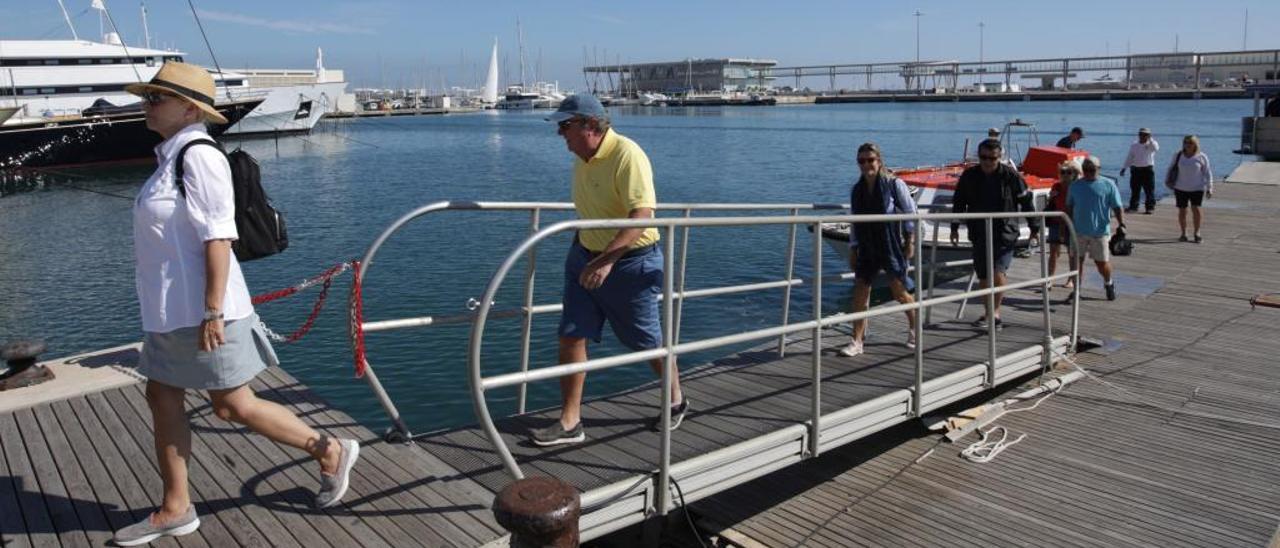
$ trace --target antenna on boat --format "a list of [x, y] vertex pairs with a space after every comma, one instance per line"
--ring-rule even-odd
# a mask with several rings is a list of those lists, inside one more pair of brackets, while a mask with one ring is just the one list
[[[188, 4], [199, 29], [203, 40], [214, 64], [219, 77], [224, 76], [222, 71], [210, 44], [196, 9], [195, 8], [192, 0], [188, 0]], [[223, 89], [229, 100], [233, 99], [225, 80], [223, 80]]]
[[73, 39], [79, 40], [77, 32], [70, 18], [68, 13], [62, 0], [56, 0], [59, 6], [66, 22], [73, 35]]

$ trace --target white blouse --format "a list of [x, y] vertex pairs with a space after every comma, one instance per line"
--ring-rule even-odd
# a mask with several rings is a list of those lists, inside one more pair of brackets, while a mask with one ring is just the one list
[[[184, 184], [187, 198], [182, 197], [174, 183], [176, 156], [184, 144], [196, 139], [209, 137], [202, 124], [192, 124], [155, 147], [159, 166], [140, 190], [133, 209], [134, 246], [136, 259], [136, 285], [144, 332], [165, 333], [181, 328], [198, 326], [203, 321], [205, 298], [205, 241], [219, 239], [237, 239], [234, 218], [234, 195], [229, 164], [223, 154], [211, 146], [198, 145], [188, 149], [184, 159]], [[227, 321], [245, 318], [254, 312], [239, 263], [232, 253], [222, 311]]]
[[1174, 187], [1175, 190], [1191, 192], [1202, 191], [1213, 191], [1213, 179], [1209, 161], [1206, 155], [1201, 152], [1189, 157], [1178, 152], [1178, 172]]

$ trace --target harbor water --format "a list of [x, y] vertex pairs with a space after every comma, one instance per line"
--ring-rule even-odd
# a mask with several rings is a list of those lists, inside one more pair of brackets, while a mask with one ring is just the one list
[[[1087, 137], [1078, 144], [1101, 158], [1104, 174], [1115, 175], [1139, 127], [1151, 127], [1162, 147], [1156, 173], [1161, 173], [1185, 134], [1198, 134], [1219, 179], [1238, 164], [1239, 120], [1252, 110], [1245, 100], [805, 105], [788, 107], [641, 108], [614, 111], [615, 128], [638, 142], [651, 158], [660, 202], [844, 202], [857, 171], [853, 151], [866, 140], [879, 143], [890, 166], [919, 166], [959, 160], [966, 137], [975, 146], [988, 129], [1018, 117], [1037, 124], [1041, 143], [1052, 144], [1073, 126], [1083, 126]], [[284, 254], [243, 265], [252, 293], [288, 287], [341, 261], [358, 258], [384, 227], [415, 207], [440, 200], [568, 201], [571, 157], [543, 112], [489, 112], [464, 115], [352, 120], [322, 123], [313, 135], [242, 142], [261, 161], [264, 184], [289, 221], [290, 247]], [[49, 343], [49, 358], [134, 342], [141, 338], [132, 265], [130, 202], [153, 166], [79, 168], [0, 177], [0, 342], [37, 337]], [[366, 320], [465, 313], [469, 299], [479, 298], [493, 272], [528, 229], [528, 213], [443, 212], [416, 222], [385, 245], [369, 274], [364, 291]], [[473, 420], [466, 380], [467, 324], [368, 334], [369, 357], [413, 431], [427, 431]], [[344, 321], [349, 277], [339, 278], [311, 334], [297, 343], [276, 347], [285, 369], [334, 404], [374, 429], [387, 423], [365, 383], [354, 377]], [[780, 279], [785, 274], [786, 227], [705, 228], [692, 231], [687, 282], [688, 289]], [[689, 341], [777, 324], [783, 292], [773, 291], [689, 301], [680, 340]], [[491, 320], [483, 347], [487, 374], [518, 368], [519, 320]], [[567, 234], [539, 247], [536, 303], [558, 303]], [[317, 287], [292, 298], [258, 306], [259, 313], [276, 332], [293, 332], [308, 314], [319, 292]], [[589, 375], [588, 394], [608, 393], [653, 379], [648, 367], [637, 365]], [[556, 313], [535, 318], [532, 366], [554, 364]], [[505, 283], [497, 308], [519, 306], [524, 266]], [[555, 381], [530, 387], [531, 409], [559, 403]], [[850, 287], [825, 288], [828, 312], [849, 306]], [[797, 275], [811, 272], [811, 234], [801, 231]], [[491, 394], [495, 413], [514, 411], [514, 390]], [[595, 357], [623, 351], [607, 329], [603, 343], [591, 347]], [[793, 319], [811, 312], [807, 289], [800, 289], [792, 305]], [[1176, 231], [1175, 209], [1163, 201], [1156, 211]], [[683, 359], [693, 365], [730, 352], [723, 349]], [[842, 269], [838, 256], [826, 251], [824, 271]], [[571, 218], [569, 214], [549, 214], [542, 222]], [[871, 336], [898, 339], [901, 333], [875, 333]], [[1127, 177], [1119, 186], [1127, 198]]]

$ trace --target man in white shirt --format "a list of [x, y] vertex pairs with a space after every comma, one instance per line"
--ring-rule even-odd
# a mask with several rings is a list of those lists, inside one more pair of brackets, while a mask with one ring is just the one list
[[1154, 167], [1155, 155], [1159, 148], [1158, 142], [1153, 138], [1148, 128], [1141, 128], [1138, 132], [1138, 141], [1131, 144], [1130, 148], [1119, 174], [1123, 177], [1127, 168], [1132, 168], [1130, 182], [1131, 194], [1127, 212], [1137, 212], [1140, 194], [1145, 191], [1145, 214], [1152, 214], [1155, 206], [1154, 187]]

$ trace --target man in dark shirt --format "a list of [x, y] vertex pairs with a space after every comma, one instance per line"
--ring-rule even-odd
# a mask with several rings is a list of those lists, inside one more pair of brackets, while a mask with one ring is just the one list
[[[1019, 173], [1001, 162], [1002, 146], [998, 140], [988, 139], [978, 145], [979, 164], [965, 170], [960, 176], [953, 198], [953, 213], [967, 213], [1034, 211], [1033, 196]], [[1019, 223], [1017, 219], [992, 219], [992, 252], [995, 287], [1004, 285], [1007, 279], [1005, 274], [1011, 263], [1015, 246], [1019, 237]], [[966, 221], [968, 237], [972, 245], [973, 267], [985, 289], [992, 283], [988, 280], [985, 220], [979, 219]], [[984, 316], [973, 323], [974, 327], [986, 327], [987, 318], [993, 318], [997, 329], [1001, 328], [1000, 309], [1003, 294], [997, 293], [994, 300], [994, 310], [988, 310]], [[1039, 238], [1039, 218], [1029, 217], [1027, 222], [1031, 228], [1033, 244]], [[959, 243], [959, 222], [952, 222], [950, 239], [953, 246]]]
[[1084, 138], [1084, 134], [1082, 128], [1078, 127], [1074, 127], [1067, 136], [1065, 136], [1057, 142], [1057, 146], [1062, 148], [1073, 149], [1078, 141]]

